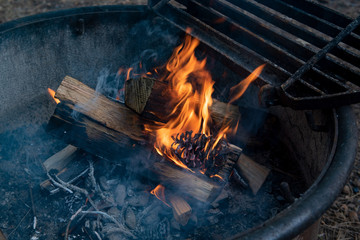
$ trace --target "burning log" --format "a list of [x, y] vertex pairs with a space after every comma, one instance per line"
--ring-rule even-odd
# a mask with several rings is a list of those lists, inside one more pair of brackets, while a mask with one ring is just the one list
[[[100, 94], [77, 80], [70, 77], [65, 77], [58, 89], [55, 96], [60, 102], [50, 120], [47, 128], [49, 132], [71, 144], [93, 154], [108, 158], [113, 159], [121, 154], [128, 153], [135, 143], [149, 144], [147, 137], [143, 130], [144, 124], [155, 124], [149, 120], [145, 120], [136, 113], [122, 104], [111, 100]], [[206, 202], [213, 200], [219, 192], [220, 187], [211, 179], [205, 176], [200, 177], [187, 171], [183, 171], [169, 164], [159, 163], [150, 170], [159, 174], [158, 178], [166, 184], [172, 187], [176, 186], [178, 188], [186, 194], [201, 201]], [[229, 150], [235, 154], [229, 155], [231, 160], [221, 173], [222, 177], [226, 179], [241, 151], [234, 146]], [[258, 168], [256, 164], [238, 164], [243, 171], [241, 172], [256, 172]], [[243, 175], [248, 176], [247, 181], [252, 182], [254, 174]], [[253, 166], [257, 167], [252, 170]]]
[[[126, 81], [125, 90], [125, 104], [139, 114], [146, 118], [154, 120], [166, 122], [169, 116], [172, 112], [174, 108], [174, 104], [172, 104], [172, 94], [168, 84], [164, 82], [155, 79], [144, 77], [134, 79], [130, 79]], [[236, 106], [227, 104], [214, 99], [213, 103], [210, 107], [211, 118], [216, 126], [220, 126], [224, 122], [236, 125], [240, 118], [240, 112]]]
[[167, 197], [168, 200], [172, 208], [174, 217], [177, 222], [184, 226], [188, 223], [188, 219], [189, 220], [191, 215], [192, 209], [188, 203], [181, 197], [173, 194], [169, 194]]

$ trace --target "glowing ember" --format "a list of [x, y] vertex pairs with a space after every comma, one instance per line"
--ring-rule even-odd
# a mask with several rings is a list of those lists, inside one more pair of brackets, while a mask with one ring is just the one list
[[165, 187], [163, 185], [159, 184], [155, 189], [151, 190], [151, 192], [150, 193], [157, 197], [160, 200], [169, 207], [171, 206], [166, 202], [165, 193]]
[[59, 102], [60, 104], [60, 100], [56, 98], [55, 97], [55, 91], [49, 88], [48, 87], [48, 92], [51, 97], [53, 98], [57, 105]]

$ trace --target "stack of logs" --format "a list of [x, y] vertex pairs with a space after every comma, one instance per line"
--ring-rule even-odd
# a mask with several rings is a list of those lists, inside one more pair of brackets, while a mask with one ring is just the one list
[[[172, 109], [169, 105], [163, 104], [170, 102], [166, 84], [153, 79], [145, 78], [133, 79], [126, 82], [125, 104], [111, 100], [75, 79], [67, 76], [56, 91], [55, 97], [60, 100], [48, 124], [48, 131], [52, 134], [81, 149], [92, 154], [112, 159], [127, 153], [136, 146], [151, 146], [151, 137], [144, 132], [144, 124], [150, 125], [168, 121], [167, 117]], [[269, 173], [267, 168], [257, 163], [242, 153], [242, 149], [230, 143], [225, 165], [218, 173], [224, 181], [217, 181], [202, 174], [196, 174], [180, 168], [167, 161], [159, 161], [146, 165], [152, 177], [171, 191], [173, 189], [191, 198], [207, 204], [212, 202], [219, 194], [233, 170], [243, 176], [254, 194], [258, 191]], [[221, 125], [223, 121], [236, 123], [241, 117], [237, 107], [215, 100], [210, 110], [215, 125]], [[183, 198], [174, 194], [169, 194], [169, 202], [173, 209], [174, 216], [181, 224], [185, 225], [191, 214], [191, 207]], [[75, 148], [69, 147], [69, 152], [74, 152]], [[53, 167], [48, 166], [47, 172]], [[48, 181], [44, 186], [49, 187]], [[57, 161], [51, 160], [52, 164]]]

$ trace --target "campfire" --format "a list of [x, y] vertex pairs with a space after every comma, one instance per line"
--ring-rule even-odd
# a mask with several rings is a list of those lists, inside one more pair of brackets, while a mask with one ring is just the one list
[[[186, 35], [183, 43], [174, 49], [173, 54], [164, 66], [155, 68], [138, 78], [129, 78], [131, 69], [125, 69], [126, 75], [125, 88], [120, 89], [115, 101], [107, 98], [73, 78], [66, 77], [54, 95], [51, 89], [49, 93], [58, 105], [47, 129], [55, 135], [67, 140], [66, 134], [79, 139], [73, 144], [90, 153], [105, 157], [116, 151], [109, 148], [103, 150], [101, 146], [110, 146], [115, 144], [114, 149], [143, 148], [150, 151], [150, 157], [143, 156], [146, 170], [151, 172], [151, 180], [158, 179], [159, 184], [150, 192], [173, 210], [174, 217], [179, 224], [186, 226], [192, 214], [192, 205], [195, 200], [200, 201], [205, 209], [217, 199], [225, 185], [229, 183], [230, 175], [243, 189], [249, 187], [255, 195], [268, 177], [269, 170], [243, 154], [242, 149], [230, 143], [227, 137], [236, 133], [241, 116], [237, 108], [231, 104], [243, 94], [248, 86], [260, 73], [264, 66], [260, 66], [248, 77], [231, 88], [229, 104], [212, 98], [214, 81], [206, 67], [206, 58], [199, 60], [195, 55], [195, 50], [200, 42], [196, 39]], [[78, 188], [60, 179], [55, 173], [54, 177], [49, 173], [50, 180], [41, 184], [45, 188], [49, 188], [51, 183], [57, 187], [70, 192]], [[91, 179], [96, 190], [93, 166], [91, 166]], [[120, 95], [124, 96], [125, 105], [121, 103]], [[89, 198], [89, 191], [80, 190]], [[96, 204], [91, 200], [92, 208], [97, 209]], [[76, 130], [78, 125], [86, 131]], [[67, 124], [72, 128], [64, 131]], [[132, 76], [142, 75], [134, 72]], [[59, 160], [68, 159], [67, 155]], [[51, 164], [46, 169], [53, 169]], [[69, 234], [68, 228], [65, 235]], [[69, 146], [73, 154], [73, 148]]]
[[[42, 42], [29, 48], [11, 48], [14, 52], [36, 57], [30, 58], [26, 71], [14, 64], [17, 54], [7, 54], [4, 63], [10, 62], [4, 72], [7, 84], [15, 82], [15, 77], [27, 81], [39, 79], [39, 89], [26, 91], [5, 98], [6, 114], [17, 104], [18, 94], [27, 105], [17, 111], [31, 119], [29, 126], [18, 128], [19, 118], [6, 128], [0, 139], [11, 147], [6, 151], [0, 146], [1, 158], [8, 159], [3, 168], [15, 174], [9, 174], [9, 189], [16, 184], [29, 191], [18, 195], [8, 193], [0, 204], [10, 208], [28, 193], [30, 200], [16, 206], [22, 219], [0, 221], [9, 236], [17, 236], [22, 231], [31, 232], [32, 238], [93, 239], [197, 239], [207, 236], [214, 239], [261, 235], [268, 236], [293, 237], [317, 220], [336, 194], [328, 191], [330, 183], [339, 190], [350, 166], [355, 141], [347, 135], [353, 127], [349, 109], [332, 110], [327, 108], [353, 102], [357, 94], [356, 70], [351, 70], [345, 62], [354, 63], [356, 58], [346, 47], [357, 48], [357, 22], [341, 21], [341, 27], [320, 27], [307, 20], [306, 24], [333, 37], [328, 39], [307, 34], [307, 30], [271, 13], [276, 10], [283, 15], [290, 11], [296, 21], [303, 22], [295, 13], [307, 9], [291, 0], [276, 1], [273, 6], [262, 0], [240, 2], [232, 1], [181, 1], [175, 6], [165, 1], [150, 1], [150, 8], [103, 8], [82, 12], [69, 18], [62, 17], [35, 22], [52, 32], [51, 21], [57, 26], [56, 37], [64, 35], [64, 51], [57, 51], [62, 55], [53, 62], [48, 59], [59, 45], [59, 38], [46, 40], [51, 34], [40, 40], [34, 35], [27, 38]], [[8, 33], [26, 28], [31, 25], [21, 25]], [[51, 47], [39, 49], [45, 41], [51, 43]], [[22, 34], [13, 34], [13, 39], [21, 38]], [[300, 9], [287, 7], [293, 3]], [[33, 66], [44, 65], [41, 71]], [[320, 198], [323, 204], [313, 204]], [[19, 88], [29, 88], [25, 83]], [[126, 23], [117, 20], [126, 19]]]

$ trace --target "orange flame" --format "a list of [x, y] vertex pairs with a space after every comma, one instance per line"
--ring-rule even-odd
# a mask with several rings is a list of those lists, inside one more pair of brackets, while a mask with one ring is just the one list
[[[211, 125], [212, 121], [210, 112], [210, 108], [213, 102], [212, 95], [214, 82], [209, 71], [205, 69], [206, 59], [198, 60], [195, 55], [195, 50], [199, 44], [199, 40], [187, 35], [183, 43], [174, 49], [173, 53], [166, 65], [167, 74], [160, 79], [169, 83], [171, 96], [171, 105], [175, 106], [169, 117], [170, 120], [159, 128], [155, 129], [151, 126], [145, 126], [145, 130], [154, 132], [156, 137], [154, 147], [159, 154], [166, 157], [177, 165], [191, 171], [188, 167], [177, 158], [173, 151], [177, 146], [173, 144], [172, 136], [176, 136], [176, 134], [192, 130], [195, 133], [201, 133], [207, 136], [213, 135], [216, 139], [212, 145], [207, 143], [205, 148], [213, 151], [222, 138], [226, 138], [226, 135], [233, 132], [237, 128], [237, 124], [225, 121], [220, 129], [216, 132], [212, 132]], [[232, 102], [241, 96], [249, 85], [260, 73], [264, 66], [260, 66], [247, 78], [239, 84], [231, 89], [233, 93], [236, 92], [235, 96], [232, 98]], [[202, 172], [205, 169], [198, 169]], [[214, 177], [221, 177], [214, 174]]]
[[49, 94], [52, 98], [53, 98], [56, 103], [56, 104], [60, 103], [60, 100], [57, 98], [55, 98], [55, 91], [49, 88], [47, 89]]
[[130, 74], [133, 69], [133, 67], [132, 69], [131, 67], [127, 69], [126, 81], [130, 79]]
[[187, 131], [200, 132], [210, 136], [210, 129], [209, 125], [211, 121], [210, 117], [209, 108], [212, 105], [213, 81], [209, 72], [205, 70], [206, 60], [198, 60], [195, 56], [194, 51], [199, 44], [199, 40], [191, 38], [188, 34], [183, 44], [175, 48], [173, 54], [170, 58], [166, 66], [168, 73], [163, 80], [169, 82], [172, 95], [172, 103], [175, 107], [170, 115], [170, 119], [166, 124], [156, 131], [156, 138], [155, 149], [162, 155], [166, 156], [177, 165], [182, 167], [188, 169], [186, 165], [181, 162], [171, 150], [173, 141], [171, 136]]
[[210, 178], [218, 178], [223, 181], [225, 180], [219, 175], [217, 174], [213, 174], [215, 175], [211, 175]]
[[231, 88], [230, 91], [231, 95], [231, 99], [229, 103], [231, 103], [235, 101], [241, 97], [244, 93], [248, 87], [260, 74], [265, 66], [265, 64], [263, 64], [255, 69], [249, 76], [239, 83]]
[[166, 202], [165, 193], [165, 187], [162, 185], [160, 184], [152, 190], [151, 191], [150, 193], [157, 197], [160, 200], [169, 207], [171, 206]]

